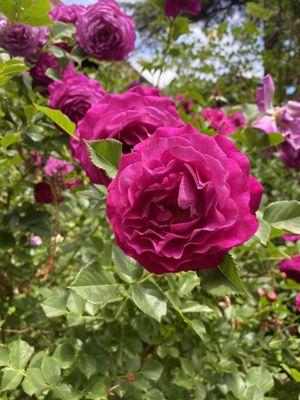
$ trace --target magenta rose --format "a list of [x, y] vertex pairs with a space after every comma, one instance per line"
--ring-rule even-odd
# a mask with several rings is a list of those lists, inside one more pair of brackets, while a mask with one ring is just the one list
[[50, 204], [54, 202], [54, 199], [51, 187], [48, 183], [43, 181], [35, 185], [34, 192], [35, 201], [38, 203]]
[[79, 14], [80, 14], [85, 11], [85, 7], [84, 7], [80, 5], [72, 4], [68, 5], [68, 4], [59, 3], [58, 5], [51, 10], [50, 14], [49, 14], [53, 21], [59, 21], [65, 23], [71, 23], [75, 24], [77, 21]]
[[207, 109], [203, 109], [202, 114], [204, 116], [205, 120], [210, 122], [210, 123], [209, 127], [214, 130], [218, 133], [222, 135], [229, 135], [235, 133], [237, 129], [237, 127], [232, 120], [228, 117], [226, 113], [221, 110], [217, 108], [205, 108]]
[[286, 274], [287, 278], [291, 279], [297, 282], [298, 283], [300, 283], [300, 255], [297, 255], [289, 259], [286, 259], [280, 262], [280, 272], [282, 272]]
[[184, 12], [195, 15], [199, 13], [201, 10], [201, 1], [199, 0], [165, 0], [165, 14], [170, 17], [175, 18], [181, 13]]
[[233, 124], [237, 129], [243, 127], [244, 127], [247, 125], [248, 121], [247, 119], [241, 111], [235, 111], [234, 114], [233, 112], [229, 118]]
[[286, 241], [291, 242], [295, 242], [299, 240], [300, 240], [300, 234], [296, 235], [287, 234], [283, 234], [282, 236]]
[[78, 18], [76, 26], [77, 28], [77, 38], [80, 45], [88, 54], [100, 60], [104, 60], [109, 61], [113, 60], [118, 61], [125, 60], [134, 48], [135, 38], [135, 25], [132, 17], [127, 15], [114, 0], [99, 0], [98, 2], [87, 7], [85, 12], [81, 13]]
[[81, 73], [77, 73], [71, 63], [63, 72], [60, 80], [55, 81], [48, 86], [50, 107], [54, 109], [59, 109], [70, 118], [73, 122], [78, 123], [84, 116], [91, 105], [100, 100], [104, 96], [105, 92], [98, 81], [90, 79]]
[[123, 143], [123, 152], [129, 152], [138, 143], [144, 140], [153, 134], [157, 128], [164, 126], [176, 127], [183, 124], [176, 109], [172, 100], [168, 98], [159, 96], [159, 92], [153, 88], [136, 87], [123, 94], [119, 94], [107, 95], [90, 109], [79, 125], [76, 134], [80, 139], [80, 144], [76, 143], [74, 150], [75, 156], [79, 161], [83, 167], [92, 183], [108, 185], [109, 180], [104, 172], [95, 167], [91, 161], [89, 153], [83, 140], [95, 140], [111, 138], [119, 140]]
[[45, 165], [43, 169], [43, 171], [47, 176], [51, 177], [55, 175], [66, 175], [74, 171], [74, 166], [69, 162], [64, 161], [51, 156], [47, 159], [47, 160]]
[[299, 314], [300, 312], [300, 294], [296, 296], [295, 301], [296, 309]]
[[43, 46], [46, 42], [48, 38], [49, 33], [47, 28], [43, 27], [31, 27], [25, 24], [20, 23], [18, 24], [13, 24], [6, 22], [5, 24], [1, 24], [0, 35], [0, 47], [7, 51], [11, 56], [16, 57], [26, 57], [31, 55], [39, 46]]
[[[55, 56], [51, 53], [39, 51], [37, 55], [37, 58], [34, 66], [30, 69], [29, 73], [33, 79], [33, 84], [37, 86], [41, 86], [47, 88], [50, 83], [54, 80], [46, 75], [47, 69], [50, 68], [60, 71], [60, 66]], [[33, 59], [29, 60], [33, 62]]]
[[250, 175], [248, 159], [230, 140], [219, 135], [211, 137], [201, 134], [193, 126], [187, 125], [180, 128], [160, 128], [148, 139], [135, 146], [133, 152], [122, 156], [117, 176], [108, 186], [107, 214], [115, 235], [116, 242], [127, 255], [135, 259], [150, 272], [158, 274], [191, 270], [211, 269], [217, 266], [228, 251], [235, 246], [241, 245], [254, 235], [259, 225], [255, 216], [261, 200], [262, 186]]

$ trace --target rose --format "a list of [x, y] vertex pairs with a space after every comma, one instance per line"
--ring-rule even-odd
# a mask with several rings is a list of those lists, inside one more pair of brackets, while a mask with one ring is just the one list
[[130, 52], [134, 49], [135, 37], [135, 27], [133, 18], [124, 13], [118, 4], [113, 0], [99, 0], [98, 2], [87, 7], [85, 12], [79, 15], [76, 26], [77, 28], [77, 39], [82, 48], [90, 55], [98, 59], [107, 61], [114, 60], [118, 61], [125, 60]]
[[104, 172], [95, 167], [92, 163], [86, 146], [83, 140], [96, 140], [109, 138], [113, 138], [119, 140], [123, 143], [123, 148], [124, 152], [129, 152], [136, 144], [152, 135], [158, 127], [166, 126], [175, 127], [183, 124], [176, 109], [172, 100], [165, 97], [160, 97], [158, 90], [153, 88], [136, 87], [123, 94], [115, 95], [107, 95], [90, 109], [79, 125], [76, 134], [80, 139], [80, 143], [75, 143], [74, 154], [77, 159], [82, 165], [88, 176], [93, 183], [104, 184], [108, 184], [109, 180]]
[[68, 4], [59, 3], [58, 5], [51, 10], [49, 14], [53, 21], [58, 21], [66, 23], [71, 23], [75, 24], [77, 21], [79, 14], [80, 14], [85, 11], [85, 7], [84, 7], [80, 5], [72, 4], [68, 5]]
[[286, 241], [291, 242], [295, 242], [299, 240], [300, 240], [300, 234], [296, 235], [284, 234], [282, 236]]
[[300, 313], [300, 295], [297, 295], [295, 298], [295, 303], [297, 312]]
[[[290, 135], [287, 135], [286, 138], [285, 142], [281, 144], [279, 156], [286, 166], [290, 168], [300, 169], [300, 147], [298, 148], [296, 147], [291, 139]], [[300, 119], [299, 122], [300, 124]], [[300, 138], [300, 133], [299, 136]]]
[[165, 14], [170, 17], [176, 18], [181, 12], [186, 12], [192, 14], [198, 14], [201, 10], [201, 1], [199, 0], [165, 0]]
[[101, 99], [105, 93], [105, 92], [98, 81], [90, 79], [81, 73], [76, 72], [72, 64], [68, 64], [70, 65], [63, 71], [61, 80], [57, 80], [48, 86], [50, 108], [59, 109], [70, 118], [73, 122], [78, 123], [83, 117], [92, 104]]
[[298, 283], [300, 283], [300, 255], [297, 255], [289, 259], [282, 260], [280, 263], [280, 271], [286, 274], [287, 278], [291, 279], [297, 282]]
[[246, 126], [248, 122], [247, 118], [245, 117], [241, 111], [235, 111], [234, 114], [233, 112], [229, 118], [236, 128], [238, 129], [238, 128]]
[[69, 162], [64, 161], [51, 156], [47, 159], [47, 160], [45, 165], [43, 169], [43, 171], [47, 176], [51, 177], [55, 175], [66, 175], [74, 171], [74, 166]]
[[236, 126], [230, 118], [221, 110], [217, 108], [205, 108], [207, 109], [203, 109], [202, 114], [204, 116], [205, 120], [212, 122], [211, 123], [209, 127], [217, 132], [222, 135], [228, 135], [236, 132], [237, 128]]
[[160, 128], [148, 139], [135, 146], [133, 152], [122, 156], [117, 176], [108, 186], [107, 215], [115, 235], [116, 242], [127, 255], [132, 257], [151, 272], [158, 274], [173, 272], [214, 268], [221, 262], [224, 255], [232, 248], [242, 244], [252, 237], [258, 228], [258, 224], [255, 213], [259, 206], [262, 194], [262, 186], [250, 175], [248, 158], [229, 140], [219, 135], [211, 137], [199, 133], [194, 127], [188, 125], [180, 128]]
[[[55, 56], [51, 53], [41, 51], [37, 54], [37, 58], [35, 62], [35, 65], [31, 68], [29, 72], [33, 80], [34, 85], [38, 86], [47, 87], [54, 80], [46, 75], [47, 69], [50, 68], [60, 71], [60, 66]], [[33, 62], [33, 59], [30, 59], [29, 62]]]
[[50, 204], [53, 203], [54, 199], [51, 187], [48, 183], [43, 181], [36, 184], [34, 188], [34, 193], [35, 201], [38, 203]]
[[0, 34], [0, 47], [7, 51], [11, 56], [16, 57], [26, 57], [30, 55], [40, 46], [44, 45], [48, 38], [49, 33], [47, 28], [43, 27], [31, 27], [25, 24], [20, 23], [16, 24], [12, 24], [7, 22], [1, 25]]

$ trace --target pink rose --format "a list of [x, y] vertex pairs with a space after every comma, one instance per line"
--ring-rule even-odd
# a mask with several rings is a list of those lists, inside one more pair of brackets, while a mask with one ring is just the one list
[[42, 244], [42, 240], [40, 236], [32, 236], [30, 239], [30, 243], [35, 246], [40, 246]]
[[46, 175], [50, 177], [54, 176], [55, 175], [66, 175], [74, 171], [74, 167], [71, 163], [58, 159], [54, 157], [50, 156], [47, 160], [45, 166], [43, 170]]
[[48, 86], [50, 108], [59, 109], [70, 118], [73, 122], [78, 123], [84, 116], [87, 111], [91, 106], [93, 104], [98, 101], [104, 96], [105, 92], [98, 81], [90, 79], [83, 74], [76, 72], [73, 65], [69, 63], [69, 66], [63, 71], [61, 80], [57, 80]]
[[91, 160], [86, 146], [83, 140], [94, 140], [112, 138], [119, 140], [124, 144], [123, 148], [124, 152], [129, 152], [136, 144], [152, 135], [157, 128], [164, 126], [176, 127], [183, 124], [171, 99], [159, 96], [159, 92], [153, 88], [136, 87], [123, 94], [107, 95], [90, 109], [79, 125], [76, 134], [81, 141], [73, 146], [74, 154], [76, 158], [81, 164], [92, 182], [100, 184], [108, 184], [109, 180], [104, 172], [95, 167]]
[[235, 133], [237, 129], [236, 125], [233, 122], [223, 111], [217, 108], [205, 108], [207, 109], [203, 109], [202, 114], [204, 116], [205, 120], [212, 122], [211, 123], [209, 127], [217, 132], [222, 135], [227, 135]]
[[133, 152], [122, 156], [117, 176], [108, 186], [107, 214], [115, 235], [116, 242], [125, 253], [135, 259], [150, 272], [158, 274], [191, 270], [210, 269], [215, 267], [221, 262], [223, 257], [232, 248], [242, 244], [252, 237], [258, 228], [258, 224], [255, 213], [259, 205], [262, 194], [262, 187], [250, 176], [249, 161], [245, 155], [239, 151], [231, 141], [219, 135], [211, 137], [199, 133], [193, 126], [188, 125], [180, 128], [160, 128], [148, 139], [135, 146]]
[[79, 14], [80, 14], [85, 11], [85, 7], [84, 7], [80, 5], [72, 4], [68, 5], [68, 4], [59, 3], [58, 5], [51, 10], [50, 14], [49, 14], [53, 21], [58, 21], [66, 23], [71, 23], [75, 24], [77, 21]]
[[125, 60], [134, 48], [135, 38], [135, 25], [132, 17], [127, 15], [114, 0], [100, 0], [93, 4], [89, 5], [84, 12], [79, 15], [77, 22], [77, 38], [80, 45], [88, 54], [100, 60], [110, 61], [113, 60], [118, 61]]
[[180, 13], [185, 12], [196, 15], [197, 14], [201, 11], [201, 1], [199, 0], [165, 0], [165, 14], [170, 17], [176, 18]]
[[288, 279], [292, 279], [298, 283], [300, 283], [300, 255], [297, 255], [289, 259], [286, 259], [280, 262], [280, 272], [281, 272], [285, 273]]
[[299, 235], [283, 234], [282, 236], [286, 241], [291, 242], [295, 242], [299, 240], [300, 240], [300, 235]]
[[247, 118], [245, 117], [241, 111], [237, 111], [232, 114], [231, 115], [229, 118], [236, 128], [238, 128], [246, 126], [248, 122]]

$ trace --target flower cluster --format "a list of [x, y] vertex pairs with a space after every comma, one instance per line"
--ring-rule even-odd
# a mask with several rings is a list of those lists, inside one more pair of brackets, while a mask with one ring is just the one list
[[294, 101], [290, 101], [281, 107], [273, 107], [273, 100], [275, 92], [275, 88], [273, 80], [270, 75], [266, 75], [263, 80], [262, 87], [257, 90], [256, 99], [259, 110], [263, 115], [253, 122], [252, 126], [259, 129], [268, 134], [274, 132], [280, 133], [284, 135], [285, 141], [281, 146], [280, 156], [285, 165], [291, 168], [300, 168], [300, 102]]
[[207, 108], [202, 111], [202, 114], [206, 121], [209, 121], [210, 123], [209, 127], [214, 130], [218, 133], [222, 135], [229, 135], [234, 133], [241, 127], [246, 126], [248, 121], [245, 117], [242, 112], [238, 111], [234, 112], [231, 116], [227, 116], [225, 112], [220, 109], [216, 108]]

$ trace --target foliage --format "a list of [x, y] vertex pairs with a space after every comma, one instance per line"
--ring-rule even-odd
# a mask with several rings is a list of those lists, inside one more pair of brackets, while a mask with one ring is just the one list
[[[153, 400], [189, 399], [208, 400], [298, 399], [300, 390], [299, 319], [294, 303], [300, 284], [282, 278], [277, 265], [281, 260], [300, 252], [300, 242], [288, 243], [281, 237], [283, 233], [300, 233], [299, 171], [287, 169], [271, 150], [280, 144], [282, 136], [275, 133], [267, 137], [261, 132], [249, 127], [241, 128], [232, 138], [251, 160], [252, 172], [264, 186], [265, 191], [263, 203], [259, 212], [260, 230], [247, 244], [231, 251], [216, 270], [162, 275], [156, 276], [147, 272], [133, 260], [124, 255], [114, 242], [105, 211], [107, 189], [103, 186], [91, 185], [78, 164], [72, 176], [82, 179], [82, 185], [63, 192], [63, 201], [53, 204], [37, 204], [34, 199], [34, 185], [43, 179], [41, 167], [35, 165], [31, 157], [32, 152], [41, 152], [44, 163], [49, 155], [71, 161], [69, 136], [74, 134], [75, 126], [62, 112], [47, 109], [47, 100], [33, 85], [23, 59], [8, 59], [6, 52], [0, 52], [0, 204], [0, 335], [1, 400], [39, 399], [90, 400], [120, 399]], [[242, 108], [251, 122], [258, 113], [254, 104], [254, 90], [258, 83], [256, 77], [246, 78], [249, 68], [247, 56], [250, 48], [256, 58], [262, 56], [275, 64], [277, 60], [271, 52], [261, 52], [257, 40], [262, 32], [252, 18], [272, 19], [278, 7], [270, 1], [270, 8], [262, 8], [262, 2], [248, 2], [243, 26], [236, 29], [222, 22], [209, 32], [209, 44], [199, 49], [197, 43], [185, 41], [192, 24], [185, 16], [170, 22], [158, 8], [159, 19], [151, 22], [158, 28], [154, 55], [151, 61], [144, 60], [143, 69], [163, 73], [171, 64], [176, 72], [176, 79], [163, 91], [171, 97], [183, 93], [194, 100], [192, 116], [181, 113], [185, 121], [191, 122], [204, 133], [214, 134], [203, 119], [194, 120], [193, 115], [200, 116], [202, 108], [219, 104], [214, 90], [220, 90], [229, 110]], [[89, 78], [97, 79], [108, 92], [117, 93], [125, 91], [127, 86], [138, 75], [128, 61], [117, 63], [99, 62], [90, 58], [77, 46], [69, 53], [53, 44], [59, 40], [75, 44], [74, 26], [57, 22], [51, 28], [50, 42], [45, 49], [54, 53], [63, 67], [72, 59]], [[48, 24], [48, 1], [6, 0], [0, 7], [1, 12], [13, 21], [22, 3], [21, 20], [33, 26]], [[121, 152], [121, 143], [114, 140], [87, 143], [94, 163], [104, 169], [109, 177], [115, 177]], [[228, 33], [232, 34], [239, 47], [236, 55], [220, 54], [218, 44]], [[257, 288], [276, 292], [277, 300], [273, 302], [257, 294]], [[202, 73], [219, 78], [218, 83], [202, 79]], [[31, 240], [34, 235], [39, 235], [43, 243], [36, 247]], [[283, 48], [283, 66], [288, 67], [287, 50]], [[213, 67], [211, 59], [219, 61]], [[225, 70], [220, 74], [219, 65]]]

